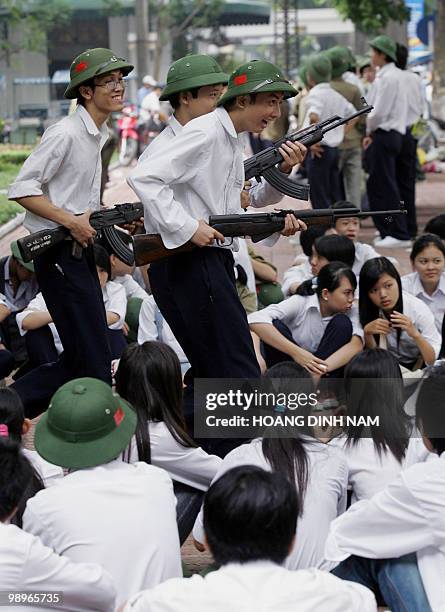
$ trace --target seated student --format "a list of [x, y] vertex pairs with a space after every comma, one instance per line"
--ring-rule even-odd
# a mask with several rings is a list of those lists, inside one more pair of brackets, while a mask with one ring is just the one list
[[255, 252], [253, 248], [249, 247], [248, 251], [255, 278], [256, 290], [259, 310], [273, 303], [277, 303], [283, 300], [284, 297], [281, 286], [278, 280], [277, 268], [270, 262], [260, 255]]
[[441, 345], [441, 337], [435, 326], [433, 314], [421, 300], [402, 290], [401, 278], [393, 265], [386, 257], [381, 257], [370, 260], [364, 264], [360, 273], [359, 304], [360, 321], [365, 333], [365, 343], [367, 348], [387, 348], [397, 359], [399, 364], [411, 370], [421, 363], [432, 364], [438, 356]]
[[[0, 389], [0, 434], [4, 439], [8, 439], [20, 445], [22, 444], [22, 437], [29, 432], [31, 425], [30, 419], [25, 418], [23, 404], [18, 394], [11, 388]], [[44, 460], [36, 451], [21, 446], [22, 452], [30, 462], [43, 482], [44, 486], [47, 487], [56, 483], [58, 479], [63, 477], [63, 470], [59, 466], [53, 465]]]
[[442, 240], [434, 234], [426, 234], [419, 237], [414, 243], [410, 256], [413, 269], [412, 273], [402, 277], [402, 286], [403, 290], [418, 298], [424, 302], [433, 313], [437, 330], [442, 334], [442, 324], [444, 319], [445, 307], [445, 246]]
[[262, 339], [266, 364], [270, 366], [281, 361], [288, 361], [289, 357], [305, 368], [310, 374], [322, 375], [334, 372], [346, 365], [353, 356], [362, 349], [362, 340], [363, 332], [359, 326], [356, 308], [353, 304], [356, 278], [351, 269], [339, 262], [331, 262], [320, 270], [315, 294], [305, 297], [297, 295], [248, 316], [249, 324], [254, 335], [254, 342], [258, 360], [261, 364], [260, 341]]
[[252, 262], [250, 258], [247, 243], [245, 239], [241, 238], [238, 241], [239, 250], [233, 254], [234, 258], [234, 272], [238, 296], [247, 314], [256, 311], [258, 306], [254, 271]]
[[9, 256], [0, 259], [0, 293], [3, 297], [2, 302], [5, 307], [0, 309], [0, 335], [2, 343], [12, 354], [15, 360], [15, 365], [22, 363], [27, 358], [25, 343], [21, 338], [16, 325], [15, 315], [26, 307], [38, 291], [38, 287], [32, 262], [24, 262], [19, 250], [17, 241], [13, 241], [10, 246], [11, 252]]
[[[347, 468], [344, 456], [334, 448], [330, 447], [314, 438], [312, 430], [308, 427], [300, 427], [293, 437], [280, 437], [274, 432], [269, 436], [266, 429], [264, 437], [258, 438], [231, 451], [223, 460], [215, 477], [215, 481], [233, 467], [243, 465], [255, 465], [272, 472], [279, 473], [295, 486], [299, 499], [299, 518], [296, 531], [297, 546], [291, 551], [284, 564], [289, 569], [301, 569], [314, 568], [330, 570], [333, 564], [326, 564], [324, 557], [324, 546], [331, 521], [346, 509]], [[284, 362], [274, 366], [266, 372], [266, 377], [272, 380], [275, 395], [313, 391], [312, 381], [306, 371], [294, 362]], [[201, 510], [193, 530], [193, 535], [196, 542], [204, 545], [203, 515]], [[298, 415], [306, 420], [311, 408], [298, 406]], [[292, 410], [293, 416], [297, 412]]]
[[105, 308], [108, 327], [108, 339], [110, 347], [112, 359], [119, 359], [126, 345], [125, 337], [123, 331], [127, 303], [125, 289], [117, 283], [111, 281], [111, 269], [109, 257], [105, 249], [96, 243], [93, 247], [95, 260]]
[[416, 437], [412, 437], [414, 428], [410, 418], [404, 411], [404, 393], [403, 380], [397, 360], [390, 352], [380, 349], [370, 349], [357, 354], [345, 368], [345, 393], [347, 416], [352, 417], [378, 418], [378, 424], [367, 427], [363, 425], [346, 427], [343, 434], [331, 440], [328, 444], [341, 449], [345, 455], [348, 467], [348, 479], [352, 489], [352, 503], [371, 497], [392, 481], [402, 470], [417, 462], [426, 460], [430, 454], [416, 432]]
[[137, 343], [141, 345], [147, 342], [154, 341], [158, 341], [168, 345], [176, 354], [180, 362], [183, 375], [190, 367], [187, 357], [179, 343], [176, 339], [169, 325], [160, 311], [152, 295], [150, 295], [142, 304], [140, 309], [138, 326]]
[[[359, 218], [351, 216], [351, 217], [336, 219], [334, 227], [336, 232], [340, 235], [345, 236], [354, 242], [355, 250], [355, 259], [352, 268], [354, 273], [358, 276], [363, 265], [366, 261], [373, 258], [380, 257], [380, 254], [376, 252], [374, 248], [370, 245], [363, 243], [358, 240], [360, 232], [360, 222]], [[333, 203], [332, 208], [339, 210], [347, 208], [356, 208], [352, 203], [344, 200]], [[360, 212], [358, 208], [356, 212]]]
[[188, 434], [182, 410], [182, 396], [183, 386], [180, 366], [177, 355], [171, 348], [161, 342], [146, 342], [142, 345], [134, 344], [127, 347], [122, 355], [116, 375], [116, 390], [119, 395], [128, 401], [136, 412], [138, 419], [135, 435], [132, 439], [130, 447], [123, 453], [123, 458], [130, 462], [143, 461], [165, 469], [173, 479], [177, 505], [178, 526], [181, 544], [185, 541], [191, 530], [202, 501], [202, 492], [207, 490], [221, 463], [221, 459], [214, 455], [209, 455], [195, 444]]
[[121, 455], [135, 433], [137, 417], [130, 405], [116, 394], [102, 381], [89, 378], [79, 378], [64, 384], [54, 395], [48, 409], [38, 421], [35, 432], [35, 448], [44, 459], [71, 471], [55, 486], [41, 491], [29, 501], [23, 518], [23, 528], [30, 533], [39, 536], [44, 544], [50, 546], [54, 551], [75, 561], [91, 561], [99, 563], [114, 577], [118, 605], [140, 589], [152, 587], [168, 578], [182, 576], [175, 510], [175, 501], [171, 479], [165, 471], [142, 462], [131, 464], [122, 462]]
[[434, 234], [438, 236], [443, 241], [445, 241], [445, 214], [440, 214], [433, 218], [428, 221], [425, 227], [424, 232], [426, 234]]
[[285, 271], [283, 277], [282, 290], [285, 297], [295, 294], [298, 287], [303, 281], [310, 279], [313, 275], [311, 269], [310, 259], [312, 255], [312, 247], [315, 240], [325, 234], [329, 228], [324, 225], [313, 225], [300, 234], [300, 245], [305, 256], [303, 263], [295, 264]]
[[[27, 533], [11, 523], [24, 492], [30, 484], [33, 474], [32, 467], [17, 444], [4, 442], [0, 437], [0, 590], [4, 593], [21, 593], [26, 591], [47, 593], [52, 592], [60, 592], [64, 595], [59, 599], [48, 600], [47, 607], [43, 603], [38, 609], [52, 609], [77, 611], [96, 610], [108, 612], [114, 608], [115, 590], [111, 576], [98, 563], [76, 563], [55, 553], [51, 548], [43, 545], [39, 538]], [[36, 609], [36, 605], [15, 604], [20, 610], [31, 611]]]
[[375, 599], [369, 590], [359, 585], [337, 579], [328, 573], [315, 569], [290, 571], [282, 566], [291, 549], [300, 545], [295, 536], [298, 513], [298, 497], [294, 486], [281, 474], [273, 473], [254, 466], [242, 466], [230, 470], [213, 483], [206, 495], [204, 503], [204, 527], [208, 544], [219, 569], [204, 576], [197, 575], [185, 580], [171, 580], [151, 590], [134, 595], [123, 608], [123, 612], [217, 612], [237, 612], [241, 610], [266, 610], [310, 612], [317, 610], [327, 612], [376, 612]]
[[[13, 353], [7, 349], [3, 341], [2, 333], [0, 327], [0, 380], [4, 378], [10, 374], [16, 365], [15, 359]], [[0, 321], [4, 320], [12, 313], [7, 306], [5, 297], [0, 294]]]
[[[333, 521], [326, 547], [326, 557], [334, 561], [342, 562], [336, 570], [337, 575], [373, 587], [377, 581], [388, 606], [393, 610], [439, 611], [445, 609], [445, 584], [443, 578], [445, 570], [445, 554], [443, 540], [445, 529], [445, 424], [444, 417], [445, 365], [441, 363], [429, 368], [426, 378], [422, 381], [416, 403], [416, 419], [426, 446], [441, 457], [435, 460], [418, 463], [401, 472], [395, 480], [372, 498], [353, 505], [345, 514]], [[414, 563], [405, 561], [408, 555], [417, 559], [421, 582], [412, 578]], [[404, 555], [405, 563], [397, 564], [397, 557]], [[427, 602], [422, 587], [422, 583], [427, 597]]]

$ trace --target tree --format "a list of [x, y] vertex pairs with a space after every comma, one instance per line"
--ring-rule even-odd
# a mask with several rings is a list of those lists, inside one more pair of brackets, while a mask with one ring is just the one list
[[[355, 25], [357, 29], [367, 34], [373, 34], [381, 31], [387, 26], [390, 21], [397, 21], [401, 23], [409, 19], [409, 10], [406, 6], [404, 0], [329, 0], [329, 4], [335, 8], [343, 17], [351, 20]], [[326, 0], [317, 0], [319, 4], [326, 4]]]
[[433, 83], [432, 115], [445, 121], [445, 0], [437, 0], [436, 6], [437, 10], [435, 25], [434, 58]]
[[[23, 50], [39, 52], [45, 50], [46, 35], [54, 26], [68, 23], [71, 17], [71, 9], [67, 0], [0, 0], [0, 61], [5, 60], [9, 62], [11, 56]], [[16, 29], [20, 32], [20, 36], [14, 36]]]

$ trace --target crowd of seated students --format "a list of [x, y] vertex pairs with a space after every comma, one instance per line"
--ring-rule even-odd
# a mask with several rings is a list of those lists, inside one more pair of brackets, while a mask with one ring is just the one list
[[[345, 426], [339, 431], [321, 431], [307, 426], [281, 436], [262, 434], [252, 440], [243, 440], [223, 458], [208, 453], [196, 443], [183, 415], [183, 378], [188, 361], [147, 289], [136, 282], [133, 270], [97, 244], [94, 252], [115, 356], [119, 360], [114, 391], [101, 381], [86, 378], [71, 381], [60, 387], [35, 427], [34, 450], [24, 448], [22, 439], [31, 429], [19, 397], [11, 388], [0, 391], [0, 590], [64, 591], [64, 600], [55, 609], [166, 612], [254, 609], [268, 604], [278, 610], [326, 611], [373, 610], [385, 603], [392, 611], [445, 610], [443, 523], [445, 504], [443, 479], [445, 366], [440, 357], [445, 303], [443, 285], [445, 250], [436, 219], [427, 224], [439, 233], [427, 233], [416, 239], [410, 256], [414, 272], [401, 278], [391, 260], [359, 246], [357, 217], [338, 220], [333, 234], [318, 228], [301, 235], [307, 260], [302, 273], [293, 271], [283, 285], [284, 300], [279, 292], [248, 315], [262, 374], [282, 392], [316, 389], [321, 380], [342, 379], [342, 391], [334, 389], [336, 412], [353, 417], [379, 417], [378, 426]], [[37, 291], [15, 316], [33, 368], [63, 350], [45, 305]], [[180, 547], [192, 533], [197, 550], [208, 549], [215, 560], [208, 575], [183, 578]], [[417, 367], [423, 372], [415, 393], [416, 418], [406, 412], [404, 374]], [[256, 273], [274, 286], [278, 276], [252, 265]], [[310, 414], [310, 407], [298, 408], [304, 418]]]

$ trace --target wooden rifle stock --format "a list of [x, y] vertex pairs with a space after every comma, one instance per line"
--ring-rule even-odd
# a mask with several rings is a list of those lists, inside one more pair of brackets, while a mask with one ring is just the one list
[[181, 246], [171, 249], [166, 248], [159, 234], [138, 234], [133, 237], [134, 252], [135, 262], [136, 266], [141, 266], [155, 262], [177, 254], [190, 251], [197, 247], [193, 243], [188, 242]]

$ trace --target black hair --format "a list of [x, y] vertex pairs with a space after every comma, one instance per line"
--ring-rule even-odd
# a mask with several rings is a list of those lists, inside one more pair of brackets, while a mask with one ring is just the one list
[[352, 268], [355, 260], [355, 246], [352, 240], [342, 235], [333, 234], [322, 236], [314, 241], [314, 246], [317, 254], [325, 258], [330, 262], [335, 261], [343, 262], [347, 266]]
[[277, 564], [282, 564], [289, 553], [296, 529], [298, 512], [298, 499], [295, 489], [284, 476], [277, 473], [271, 473], [254, 466], [239, 466], [228, 471], [211, 485], [204, 498], [203, 519], [205, 533], [209, 547], [217, 564], [222, 566], [231, 562], [244, 563], [260, 560], [272, 561]]
[[[336, 290], [340, 285], [341, 280], [344, 276], [350, 281], [353, 289], [355, 291], [357, 284], [357, 279], [351, 268], [341, 261], [334, 261], [322, 267], [316, 279], [309, 279], [300, 284], [295, 293], [298, 295], [305, 297], [316, 294], [320, 299], [323, 289], [327, 289], [330, 293]], [[315, 280], [317, 284], [313, 284]]]
[[0, 521], [5, 521], [20, 505], [26, 491], [32, 482], [34, 471], [30, 463], [22, 453], [20, 444], [0, 437]]
[[378, 455], [385, 453], [389, 450], [397, 460], [401, 463], [405, 456], [412, 428], [411, 418], [405, 413], [403, 406], [405, 402], [403, 380], [397, 359], [387, 350], [376, 348], [361, 352], [354, 356], [346, 367], [344, 376], [345, 382], [346, 403], [348, 416], [369, 418], [374, 419], [378, 416], [378, 425], [372, 425], [365, 429], [363, 425], [346, 427], [347, 445], [356, 445], [362, 437], [371, 437]]
[[369, 59], [369, 63], [363, 65], [359, 68], [360, 76], [363, 76], [363, 71], [364, 73], [365, 68], [371, 67], [371, 62]]
[[192, 98], [197, 99], [199, 90], [202, 87], [195, 87], [188, 90], [175, 93], [168, 97], [168, 100], [173, 109], [176, 110], [179, 108], [180, 104], [180, 94], [189, 92], [192, 96]]
[[397, 60], [395, 63], [396, 67], [402, 70], [405, 70], [407, 66], [408, 56], [408, 49], [405, 45], [398, 43], [396, 43], [397, 47], [396, 48], [396, 56]]
[[[349, 201], [345, 200], [339, 200], [332, 205], [332, 209], [338, 210], [349, 209], [354, 209], [358, 212], [357, 213], [361, 212], [359, 208]], [[350, 216], [352, 217], [355, 215], [353, 214]]]
[[[402, 286], [400, 276], [393, 264], [385, 257], [378, 257], [369, 260], [364, 263], [360, 272], [359, 283], [359, 316], [362, 327], [375, 320], [380, 316], [380, 308], [372, 302], [368, 294], [378, 281], [382, 275], [386, 273], [391, 277], [396, 280], [399, 291], [399, 298], [393, 309], [403, 314], [403, 301]], [[397, 342], [400, 341], [401, 330], [397, 328]]]
[[[228, 100], [223, 105], [223, 106], [227, 112], [231, 111], [236, 105], [236, 101], [238, 96], [235, 96], [235, 97]], [[249, 103], [251, 104], [255, 104], [256, 103], [257, 93], [251, 93], [247, 94], [242, 94], [244, 95], [248, 95], [250, 99]]]
[[182, 408], [182, 378], [179, 360], [175, 352], [168, 346], [163, 343], [154, 341], [148, 341], [140, 345], [134, 343], [126, 347], [122, 355], [116, 375], [116, 392], [131, 404], [137, 415], [137, 427], [135, 433], [139, 460], [151, 463], [151, 456], [149, 426], [149, 421], [164, 422], [166, 426], [176, 441], [186, 447], [195, 447], [196, 445], [187, 433]]
[[416, 418], [417, 426], [425, 437], [429, 439], [435, 451], [439, 454], [445, 451], [445, 412], [444, 408], [445, 386], [445, 362], [439, 362], [438, 364], [427, 368], [419, 390], [416, 402]]
[[443, 240], [445, 240], [445, 213], [436, 216], [429, 220], [426, 225], [424, 229], [424, 233], [434, 234], [438, 236]]
[[329, 227], [333, 226], [321, 225], [313, 225], [308, 227], [306, 231], [301, 232], [300, 237], [300, 244], [303, 251], [306, 256], [309, 257], [312, 255], [312, 247], [316, 239], [324, 235]]
[[83, 86], [90, 87], [94, 92], [94, 90], [96, 86], [94, 78], [94, 77], [82, 83], [81, 83], [77, 89], [77, 105], [84, 106], [85, 108], [85, 104], [86, 100], [82, 95], [79, 88]]
[[111, 266], [108, 253], [104, 247], [100, 245], [95, 243], [93, 246], [94, 256], [95, 262], [97, 267], [98, 267], [107, 273], [109, 280], [111, 277]]
[[6, 425], [8, 428], [8, 435], [9, 439], [20, 444], [22, 436], [22, 430], [25, 417], [23, 404], [21, 399], [15, 390], [9, 387], [0, 389], [0, 425]]
[[433, 234], [425, 234], [418, 237], [414, 242], [410, 256], [411, 261], [414, 262], [415, 258], [426, 248], [431, 246], [435, 246], [445, 257], [445, 246], [441, 239], [437, 235]]

